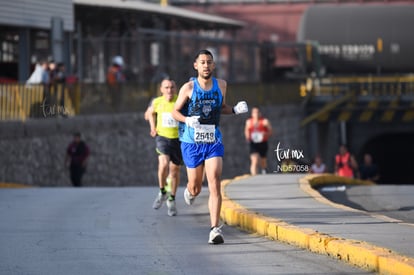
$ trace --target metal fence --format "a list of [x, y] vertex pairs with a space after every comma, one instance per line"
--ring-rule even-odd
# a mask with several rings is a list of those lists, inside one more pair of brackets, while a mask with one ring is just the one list
[[104, 83], [107, 69], [111, 64], [113, 56], [121, 55], [125, 61], [125, 68], [128, 82], [137, 83], [156, 83], [161, 78], [166, 75], [178, 82], [182, 82], [194, 75], [193, 64], [195, 53], [200, 49], [208, 49], [212, 51], [216, 64], [216, 73], [217, 77], [223, 78], [230, 82], [259, 82], [261, 71], [259, 62], [261, 46], [258, 42], [239, 41], [236, 39], [222, 38], [220, 32], [202, 33], [175, 32], [141, 28], [123, 37], [83, 37], [74, 39], [74, 49], [77, 55], [75, 67], [80, 80], [87, 83]]
[[42, 118], [64, 116], [72, 116], [79, 111], [79, 107], [72, 102], [79, 102], [76, 86], [71, 87], [67, 86], [59, 85], [48, 87], [41, 85], [7, 84], [5, 84], [0, 86], [0, 120], [19, 120], [23, 121], [29, 118]]

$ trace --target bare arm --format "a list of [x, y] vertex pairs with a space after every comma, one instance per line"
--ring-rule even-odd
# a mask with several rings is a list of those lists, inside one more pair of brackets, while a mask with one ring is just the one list
[[233, 111], [233, 107], [228, 105], [229, 104], [224, 104], [222, 105], [221, 114], [226, 114], [224, 115], [230, 114], [234, 114]]
[[273, 133], [273, 131], [272, 126], [269, 120], [267, 119], [265, 119], [265, 124], [268, 130], [267, 133], [267, 137], [270, 137]]
[[226, 81], [222, 80], [223, 79], [218, 79], [219, 82], [219, 86], [222, 92], [223, 99], [221, 111], [221, 114], [240, 114], [248, 112], [248, 107], [246, 102], [244, 101], [239, 101], [235, 106], [231, 106], [226, 103], [226, 99], [227, 85]]
[[148, 106], [144, 114], [144, 119], [148, 121], [149, 121], [149, 118], [152, 112], [150, 109], [150, 106]]
[[227, 104], [226, 101], [227, 86], [227, 82], [226, 81], [221, 79], [217, 79], [218, 81], [219, 86], [221, 91], [222, 91], [223, 101], [222, 103], [221, 114], [234, 114], [233, 111], [233, 107]]
[[188, 100], [191, 97], [193, 86], [192, 82], [188, 82], [183, 85], [179, 91], [177, 99], [175, 103], [174, 108], [172, 112], [172, 115], [174, 119], [181, 122], [185, 122], [186, 116], [185, 116], [180, 112], [184, 105]]
[[147, 113], [147, 117], [150, 127], [150, 135], [153, 137], [155, 137], [157, 133], [156, 132], [156, 113], [154, 111], [153, 103], [151, 103], [151, 104], [148, 108], [146, 112]]
[[249, 120], [246, 120], [244, 131], [244, 133], [246, 141], [250, 141], [249, 128]]

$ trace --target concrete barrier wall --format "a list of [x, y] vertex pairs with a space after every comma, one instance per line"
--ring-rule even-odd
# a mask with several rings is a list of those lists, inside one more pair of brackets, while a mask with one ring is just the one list
[[[83, 184], [89, 186], [117, 186], [156, 185], [157, 157], [155, 153], [154, 139], [149, 136], [149, 125], [143, 118], [143, 113], [128, 113], [115, 115], [84, 116], [30, 120], [23, 122], [0, 122], [0, 182], [8, 182], [21, 183], [40, 186], [70, 186], [69, 174], [64, 165], [65, 152], [67, 145], [72, 141], [72, 134], [76, 131], [80, 131], [91, 150], [87, 171], [83, 179]], [[248, 146], [244, 139], [243, 130], [248, 114], [237, 116], [222, 116], [222, 129], [225, 145], [225, 151], [223, 179], [249, 173], [249, 161]], [[299, 123], [301, 116], [301, 108], [297, 105], [265, 106], [263, 111], [273, 124], [275, 134], [270, 141], [270, 146], [268, 155], [270, 170], [275, 166], [275, 155], [273, 151], [279, 142], [292, 148], [300, 148], [303, 135], [299, 127]], [[185, 171], [183, 167], [181, 185], [186, 181]]]

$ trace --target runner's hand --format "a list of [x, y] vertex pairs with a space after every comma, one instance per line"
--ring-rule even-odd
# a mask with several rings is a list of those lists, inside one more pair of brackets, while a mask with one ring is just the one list
[[186, 117], [185, 120], [186, 125], [190, 127], [194, 128], [200, 125], [200, 124], [199, 120], [200, 116], [193, 116], [189, 117]]
[[233, 108], [233, 111], [236, 115], [248, 112], [248, 107], [246, 101], [242, 101], [238, 102]]

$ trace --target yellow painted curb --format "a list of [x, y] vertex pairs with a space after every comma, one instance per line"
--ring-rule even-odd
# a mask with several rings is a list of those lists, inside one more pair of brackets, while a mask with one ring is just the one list
[[0, 188], [29, 188], [33, 186], [31, 186], [22, 184], [12, 183], [8, 183], [0, 182]]
[[[224, 180], [221, 184], [223, 200], [221, 211], [221, 217], [228, 225], [235, 226], [247, 231], [290, 244], [321, 254], [327, 255], [367, 270], [377, 272], [380, 274], [394, 274], [399, 275], [414, 274], [414, 258], [406, 257], [398, 254], [388, 249], [375, 246], [368, 243], [355, 240], [349, 240], [332, 236], [318, 232], [312, 229], [299, 227], [274, 218], [264, 216], [260, 214], [248, 210], [228, 198], [225, 191], [225, 186], [235, 181], [249, 177], [250, 176], [246, 175], [230, 180]], [[362, 181], [354, 181], [347, 179], [342, 183], [342, 178], [331, 175], [324, 175], [320, 176], [310, 175], [299, 180], [302, 188], [311, 189], [316, 193], [311, 194], [326, 203], [330, 201], [322, 197], [317, 191], [312, 189], [311, 185], [316, 185], [332, 183], [351, 184], [373, 184], [372, 182]], [[354, 209], [345, 207], [347, 210], [358, 211]], [[324, 176], [330, 178], [318, 178]]]
[[313, 187], [330, 184], [335, 184], [356, 185], [375, 185], [375, 183], [371, 181], [365, 180], [355, 179], [337, 176], [337, 175], [327, 173], [325, 174], [311, 174], [307, 175], [302, 179], [304, 179], [308, 182], [311, 187]]

